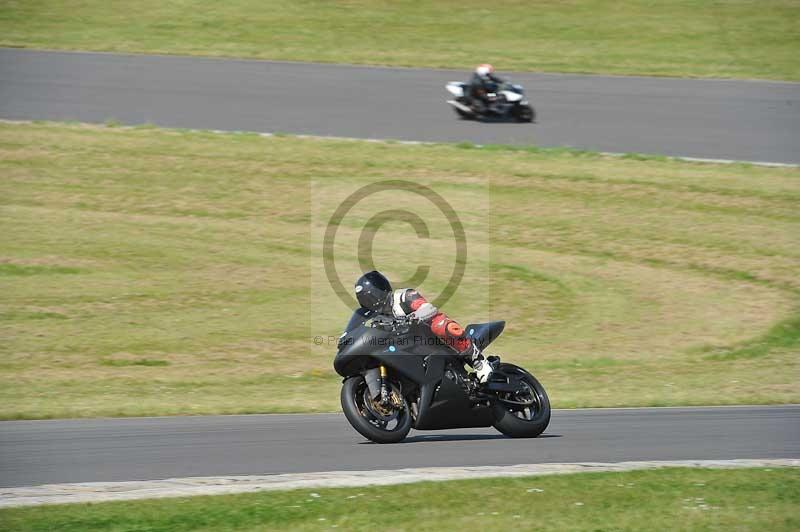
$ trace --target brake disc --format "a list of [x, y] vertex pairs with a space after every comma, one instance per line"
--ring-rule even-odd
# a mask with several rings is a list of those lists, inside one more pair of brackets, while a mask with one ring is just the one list
[[398, 391], [392, 385], [390, 396], [391, 405], [384, 405], [379, 402], [371, 398], [368, 387], [364, 392], [364, 404], [368, 411], [377, 419], [384, 422], [388, 422], [397, 418], [400, 413], [402, 405]]

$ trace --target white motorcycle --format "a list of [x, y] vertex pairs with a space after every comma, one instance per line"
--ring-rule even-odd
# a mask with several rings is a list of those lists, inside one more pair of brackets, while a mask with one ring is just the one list
[[497, 86], [494, 92], [486, 92], [483, 98], [483, 105], [477, 106], [469, 104], [469, 99], [464, 92], [468, 89], [468, 83], [458, 82], [447, 82], [446, 89], [454, 98], [447, 101], [461, 118], [468, 119], [499, 118], [510, 118], [522, 122], [533, 122], [535, 118], [535, 112], [525, 96], [522, 85], [508, 83], [503, 83]]

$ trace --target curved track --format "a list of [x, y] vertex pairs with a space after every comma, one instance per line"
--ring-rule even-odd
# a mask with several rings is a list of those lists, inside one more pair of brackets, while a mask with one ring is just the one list
[[38, 421], [12, 421], [0, 423], [0, 487], [79, 482], [138, 480], [223, 475], [254, 475], [326, 471], [390, 469], [444, 466], [473, 466], [565, 462], [613, 462], [637, 460], [682, 460], [764, 458], [800, 458], [800, 405], [769, 407], [749, 407], [564, 410], [555, 411], [549, 429], [538, 439], [507, 439], [492, 429], [471, 429], [412, 433], [404, 444], [378, 445], [363, 440], [339, 414], [226, 416]]
[[48, 52], [0, 48], [0, 118], [94, 121], [115, 119], [127, 124], [150, 123], [171, 127], [278, 132], [349, 137], [433, 141], [463, 141], [576, 147], [611, 152], [637, 152], [682, 156], [790, 163], [800, 163], [800, 83], [534, 74], [515, 74], [511, 78], [525, 85], [538, 114], [537, 124], [485, 123], [458, 120], [446, 103], [446, 81], [466, 77], [463, 72], [162, 56]]
[[[113, 118], [126, 123], [150, 123], [173, 127], [283, 132], [353, 137], [574, 146], [614, 152], [632, 151], [698, 157], [800, 163], [800, 84], [785, 83], [527, 74], [513, 77], [527, 86], [540, 117], [538, 124], [482, 124], [457, 120], [445, 103], [444, 82], [461, 76], [456, 72], [191, 58], [48, 52], [0, 49], [0, 118], [101, 121]], [[69, 482], [108, 481], [215, 475], [255, 474], [418, 467], [592, 461], [770, 458], [800, 458], [800, 406], [557, 411], [545, 436], [535, 440], [507, 440], [492, 430], [463, 430], [414, 434], [404, 445], [380, 446], [364, 442], [339, 415], [241, 416], [2, 422], [0, 426], [0, 487]]]

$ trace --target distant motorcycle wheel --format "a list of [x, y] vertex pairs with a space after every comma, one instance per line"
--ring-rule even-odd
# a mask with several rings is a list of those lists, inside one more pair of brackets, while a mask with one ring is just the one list
[[529, 105], [516, 105], [513, 110], [513, 114], [515, 119], [521, 122], [533, 122], [535, 118], [535, 112], [533, 108]]
[[[503, 398], [508, 400], [507, 404], [497, 400], [493, 407], [495, 419], [494, 427], [503, 434], [515, 438], [533, 438], [539, 436], [549, 425], [551, 410], [549, 399], [543, 387], [535, 377], [520, 367], [510, 364], [501, 364], [499, 368], [503, 373], [519, 374], [521, 386], [514, 392], [505, 394]], [[526, 407], [512, 406], [511, 402], [530, 404]]]
[[407, 402], [393, 386], [391, 394], [396, 394], [400, 403], [399, 408], [385, 410], [379, 405], [372, 402], [367, 385], [363, 376], [359, 375], [348, 378], [343, 384], [340, 398], [343, 411], [347, 419], [353, 428], [366, 438], [376, 443], [397, 443], [403, 440], [410, 431], [412, 423], [411, 413]]

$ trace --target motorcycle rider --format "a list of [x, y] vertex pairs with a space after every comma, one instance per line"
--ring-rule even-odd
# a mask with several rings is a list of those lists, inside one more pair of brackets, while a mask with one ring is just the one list
[[479, 348], [467, 336], [463, 328], [455, 321], [426, 300], [417, 290], [408, 288], [393, 290], [387, 278], [378, 271], [371, 271], [361, 276], [355, 284], [356, 298], [362, 307], [371, 311], [400, 318], [405, 317], [428, 326], [434, 335], [467, 359], [477, 374], [480, 383], [487, 381], [499, 359], [495, 357], [485, 359]]
[[496, 92], [498, 86], [504, 83], [504, 80], [495, 75], [494, 67], [490, 64], [479, 64], [476, 68], [468, 84], [466, 93], [468, 98], [469, 104], [476, 113], [481, 114], [485, 112], [486, 106], [486, 94], [490, 92]]

